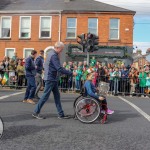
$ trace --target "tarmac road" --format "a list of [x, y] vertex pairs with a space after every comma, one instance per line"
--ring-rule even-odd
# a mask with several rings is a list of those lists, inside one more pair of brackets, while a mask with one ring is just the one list
[[[53, 96], [51, 96], [49, 101], [45, 104], [42, 110], [42, 114], [48, 118], [44, 120], [40, 120], [34, 119], [31, 115], [36, 105], [27, 104], [21, 102], [23, 98], [24, 94], [17, 91], [9, 92], [11, 91], [0, 91], [0, 115], [4, 122], [4, 127], [5, 127], [3, 136], [0, 142], [0, 150], [142, 150], [150, 150], [150, 121], [140, 112], [141, 110], [150, 117], [150, 99], [146, 98], [136, 98], [122, 97], [139, 108], [141, 108], [139, 112], [133, 107], [129, 104], [118, 97], [107, 97], [109, 108], [115, 110], [115, 113], [108, 118], [108, 122], [104, 125], [100, 124], [99, 120], [91, 124], [84, 124], [72, 118], [66, 120], [58, 119], [57, 116], [56, 108], [54, 103]], [[61, 94], [61, 98], [63, 107], [66, 114], [73, 115], [73, 102], [77, 95], [78, 94]], [[11, 94], [15, 94], [18, 93], [18, 95], [9, 95]], [[3, 97], [7, 95], [8, 97]]]

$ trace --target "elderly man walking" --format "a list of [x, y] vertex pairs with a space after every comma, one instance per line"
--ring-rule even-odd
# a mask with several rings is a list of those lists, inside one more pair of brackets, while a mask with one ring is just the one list
[[75, 73], [73, 73], [70, 71], [68, 71], [61, 66], [58, 54], [61, 53], [64, 48], [64, 44], [61, 42], [56, 42], [55, 45], [54, 49], [51, 50], [48, 54], [46, 60], [44, 64], [44, 75], [45, 85], [44, 92], [42, 96], [38, 102], [35, 109], [33, 114], [31, 115], [34, 117], [38, 119], [46, 119], [40, 115], [41, 108], [42, 108], [45, 103], [48, 99], [50, 95], [51, 91], [53, 92], [55, 103], [58, 113], [58, 118], [63, 119], [68, 119], [69, 117], [64, 114], [61, 103], [60, 99], [60, 95], [58, 87], [58, 72], [60, 72], [62, 74], [66, 74], [72, 76], [74, 74], [75, 76]]

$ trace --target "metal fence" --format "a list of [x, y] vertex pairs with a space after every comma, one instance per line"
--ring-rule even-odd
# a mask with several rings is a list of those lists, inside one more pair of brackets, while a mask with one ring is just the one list
[[[150, 96], [150, 89], [146, 85], [147, 79], [145, 78], [119, 78], [118, 76], [118, 78], [107, 76], [99, 76], [96, 81], [95, 83], [94, 81], [95, 86], [99, 88], [100, 84], [103, 82], [108, 83], [109, 87], [108, 94], [113, 95], [121, 95], [128, 96], [126, 95], [135, 96]], [[18, 75], [15, 71], [9, 70], [10, 71], [1, 72], [0, 75], [0, 86], [3, 87], [8, 87], [16, 89], [26, 88], [27, 84], [27, 79], [26, 81], [25, 75], [18, 76]], [[63, 75], [59, 77], [59, 83], [58, 81], [59, 88], [61, 92], [75, 92], [79, 93], [81, 90], [84, 84], [85, 80], [76, 80], [75, 77], [71, 77], [64, 75]], [[145, 83], [145, 85], [143, 87], [141, 83]], [[43, 87], [44, 85], [44, 80], [43, 82]]]

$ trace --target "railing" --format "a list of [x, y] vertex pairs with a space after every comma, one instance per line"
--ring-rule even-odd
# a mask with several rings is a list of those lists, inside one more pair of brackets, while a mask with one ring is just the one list
[[[104, 82], [108, 83], [109, 87], [108, 94], [113, 95], [119, 95], [142, 96], [150, 96], [150, 90], [146, 85], [146, 83], [148, 79], [144, 78], [118, 78], [106, 76], [99, 76], [95, 81], [94, 83], [96, 87], [99, 87], [100, 83]], [[0, 86], [3, 87], [8, 87], [18, 89], [22, 88], [26, 88], [27, 84], [27, 81], [24, 75], [22, 76], [18, 76], [17, 72], [13, 71], [14, 70], [10, 70], [8, 71], [4, 71], [0, 73]], [[58, 81], [59, 88], [61, 92], [80, 92], [84, 84], [85, 80], [84, 81], [81, 77], [81, 80], [76, 80], [75, 77], [71, 77], [64, 75], [63, 75], [59, 77], [59, 83]], [[6, 83], [4, 84], [6, 77], [8, 77], [8, 79]], [[142, 83], [144, 83], [143, 85], [142, 87]], [[44, 82], [43, 83], [44, 85]]]

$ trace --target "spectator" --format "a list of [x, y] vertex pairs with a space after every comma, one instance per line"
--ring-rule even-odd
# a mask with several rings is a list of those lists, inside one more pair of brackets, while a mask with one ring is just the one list
[[3, 76], [5, 70], [5, 66], [3, 61], [0, 61], [0, 74]]
[[[73, 77], [71, 77], [73, 76], [69, 77], [68, 84], [70, 90], [72, 87], [73, 81]], [[69, 69], [72, 73], [74, 69], [74, 68], [73, 64], [70, 60], [69, 65]]]
[[20, 89], [23, 84], [23, 81], [25, 73], [25, 69], [22, 63], [21, 58], [18, 63], [17, 69], [15, 70], [17, 70], [18, 78], [18, 86], [21, 86], [19, 87]]
[[9, 67], [8, 68], [9, 72], [9, 76], [10, 82], [14, 83], [16, 80], [16, 73], [15, 75], [16, 66], [15, 61], [12, 59], [10, 59]]
[[80, 62], [78, 63], [78, 67], [79, 67], [83, 68], [83, 64], [84, 63]]
[[83, 66], [83, 71], [85, 72], [88, 68], [87, 61], [84, 61]]
[[105, 81], [105, 71], [101, 64], [99, 64], [97, 72], [98, 72], [98, 77], [99, 83], [101, 81]]
[[9, 57], [5, 57], [4, 62], [6, 72], [8, 69], [9, 71], [10, 58]]
[[97, 80], [98, 74], [96, 68], [94, 68], [93, 77], [92, 82], [95, 87], [96, 87], [98, 83], [97, 84]]
[[44, 51], [42, 50], [40, 50], [40, 54], [39, 55], [36, 59], [35, 61], [36, 71], [35, 82], [36, 80], [36, 89], [34, 98], [38, 100], [39, 99], [40, 99], [38, 95], [39, 92], [42, 86], [43, 81], [42, 78], [43, 69], [44, 59]]
[[118, 67], [116, 67], [114, 72], [113, 72], [112, 76], [114, 79], [114, 95], [117, 95], [119, 91], [118, 92], [118, 88], [119, 84], [118, 85], [119, 81], [119, 80], [121, 76], [121, 72], [120, 72]]
[[36, 77], [36, 67], [34, 61], [35, 57], [36, 59], [37, 52], [36, 50], [32, 50], [31, 52], [31, 56], [30, 56], [26, 59], [25, 68], [25, 73], [27, 81], [27, 86], [26, 91], [23, 102], [26, 102], [31, 104], [35, 104], [35, 102], [33, 100], [35, 94], [36, 88], [35, 75]]
[[80, 90], [81, 88], [81, 80], [82, 74], [82, 70], [81, 66], [78, 66], [78, 69], [76, 71], [76, 75], [77, 73], [76, 78], [76, 90]]
[[14, 60], [16, 63], [18, 59], [17, 52], [14, 52], [14, 57], [13, 55], [12, 60]]
[[150, 74], [149, 72], [146, 78], [146, 82], [147, 90], [147, 94], [150, 94]]
[[142, 68], [140, 73], [139, 74], [139, 80], [140, 92], [142, 96], [145, 96], [146, 80], [147, 75], [146, 72], [145, 73], [144, 68]]
[[138, 71], [133, 67], [132, 67], [129, 73], [130, 85], [131, 87], [130, 91], [131, 97], [136, 91], [137, 84], [138, 80], [137, 82], [138, 75]]
[[121, 87], [120, 85], [121, 89], [121, 92], [124, 92], [125, 94], [129, 93], [129, 79], [128, 81], [129, 72], [125, 66], [124, 66], [123, 70], [121, 72]]
[[113, 75], [113, 69], [111, 67], [109, 70], [109, 77], [110, 89], [111, 93], [112, 92], [114, 88], [114, 83], [112, 73]]

